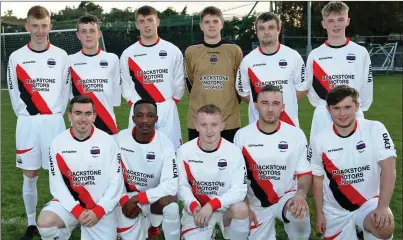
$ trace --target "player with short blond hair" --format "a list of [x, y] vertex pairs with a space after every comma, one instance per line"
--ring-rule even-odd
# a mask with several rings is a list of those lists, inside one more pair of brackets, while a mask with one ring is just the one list
[[69, 79], [68, 56], [65, 51], [51, 44], [47, 38], [52, 27], [49, 10], [41, 6], [33, 6], [28, 12], [25, 28], [30, 34], [31, 39], [27, 44], [10, 55], [7, 72], [7, 82], [13, 110], [17, 116], [16, 137], [16, 167], [23, 169], [23, 198], [28, 221], [28, 227], [23, 239], [31, 239], [38, 234], [36, 223], [37, 189], [37, 181], [40, 168], [48, 169], [48, 150], [53, 137], [66, 129], [63, 117], [70, 93], [71, 83]]

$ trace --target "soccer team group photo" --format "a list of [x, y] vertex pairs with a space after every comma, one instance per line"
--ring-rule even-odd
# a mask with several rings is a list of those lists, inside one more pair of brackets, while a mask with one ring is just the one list
[[[2, 91], [2, 200], [2, 234], [3, 239], [84, 240], [141, 240], [145, 239], [192, 240], [226, 239], [235, 240], [315, 239], [338, 240], [353, 240], [402, 239], [401, 214], [401, 164], [397, 157], [401, 142], [401, 85], [402, 75], [391, 76], [389, 82], [373, 74], [373, 53], [345, 34], [354, 17], [349, 14], [349, 3], [333, 1], [322, 5], [320, 16], [321, 31], [327, 36], [304, 57], [294, 48], [282, 43], [284, 31], [280, 13], [270, 11], [258, 13], [252, 27], [253, 34], [258, 40], [256, 47], [247, 53], [238, 45], [222, 36], [224, 29], [224, 12], [214, 5], [201, 8], [198, 14], [202, 38], [182, 51], [178, 46], [159, 35], [160, 13], [151, 5], [135, 5], [133, 28], [138, 30], [140, 38], [126, 47], [120, 55], [108, 51], [100, 42], [104, 35], [102, 19], [89, 12], [77, 17], [75, 35], [81, 45], [81, 50], [71, 54], [61, 47], [54, 45], [49, 35], [57, 22], [46, 7], [38, 5], [29, 8], [24, 26], [30, 40], [9, 55], [4, 85], [9, 91]], [[394, 98], [396, 110], [392, 112], [379, 100]], [[11, 220], [9, 203], [24, 212]], [[5, 138], [11, 148], [3, 149]]]

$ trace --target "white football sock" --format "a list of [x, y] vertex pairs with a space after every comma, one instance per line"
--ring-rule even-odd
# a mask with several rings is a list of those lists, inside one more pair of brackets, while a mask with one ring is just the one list
[[36, 225], [36, 216], [37, 196], [37, 182], [38, 176], [37, 176], [33, 178], [28, 178], [27, 176], [23, 175], [23, 198], [26, 212], [28, 220], [28, 226], [33, 225], [37, 226]]

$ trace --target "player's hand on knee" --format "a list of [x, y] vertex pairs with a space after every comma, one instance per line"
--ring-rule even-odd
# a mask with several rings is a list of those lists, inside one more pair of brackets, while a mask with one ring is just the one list
[[375, 227], [379, 230], [384, 230], [388, 229], [392, 227], [392, 223], [394, 220], [393, 214], [391, 212], [389, 208], [383, 208], [377, 207], [371, 214], [371, 218], [373, 222]]
[[317, 213], [315, 219], [315, 227], [317, 232], [323, 235], [325, 233], [326, 227], [326, 220], [324, 215], [321, 211], [320, 213]]
[[287, 203], [287, 208], [295, 218], [301, 219], [305, 217], [305, 216], [309, 216], [309, 207], [304, 197], [298, 194], [295, 194]]
[[82, 225], [87, 227], [91, 227], [95, 225], [99, 220], [95, 213], [91, 210], [88, 210], [87, 214], [84, 219], [84, 221]]
[[128, 200], [122, 208], [122, 211], [125, 216], [129, 218], [135, 218], [141, 213], [141, 209], [140, 208], [137, 204], [136, 202]]
[[84, 225], [85, 222], [86, 224], [86, 219], [88, 214], [90, 210], [86, 209], [81, 213], [81, 214], [78, 219], [78, 220], [80, 224], [80, 225]]
[[197, 221], [196, 225], [200, 227], [204, 227], [208, 226], [208, 222], [213, 212], [212, 207], [209, 203], [206, 203], [196, 215], [196, 221]]
[[255, 226], [258, 226], [258, 221], [256, 216], [254, 212], [249, 208], [249, 221], [251, 226], [252, 222], [253, 222]]

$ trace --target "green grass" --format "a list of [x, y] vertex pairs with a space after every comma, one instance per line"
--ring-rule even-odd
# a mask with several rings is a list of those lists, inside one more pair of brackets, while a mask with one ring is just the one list
[[[12, 240], [19, 239], [24, 233], [27, 225], [25, 211], [22, 196], [22, 170], [15, 168], [15, 133], [16, 117], [12, 109], [9, 97], [7, 91], [1, 91], [1, 98], [1, 147], [2, 151], [1, 166], [1, 205], [2, 209], [1, 220], [1, 239], [8, 240]], [[398, 153], [397, 167], [397, 177], [395, 189], [391, 203], [391, 208], [395, 216], [395, 222], [396, 229], [394, 235], [394, 239], [403, 239], [402, 228], [402, 163], [401, 159], [402, 147], [402, 75], [396, 75], [392, 76], [375, 76], [374, 101], [370, 109], [366, 114], [366, 119], [378, 120], [384, 123], [391, 135]], [[47, 171], [41, 170], [38, 182], [38, 203], [37, 214], [39, 215], [40, 210], [51, 198], [49, 191]], [[309, 138], [310, 126], [313, 112], [313, 108], [305, 97], [300, 103], [299, 110], [299, 119], [301, 127]], [[187, 96], [178, 104], [182, 126], [183, 139], [187, 140]], [[119, 129], [126, 128], [128, 123], [129, 107], [123, 103], [123, 107], [115, 108]], [[241, 103], [241, 116], [243, 125], [247, 124], [247, 104]], [[276, 227], [278, 236], [277, 239], [287, 239], [281, 224], [277, 223]], [[312, 229], [311, 239], [320, 239], [313, 228]], [[309, 203], [311, 208], [311, 215], [313, 217], [313, 211], [312, 196], [310, 195]], [[73, 235], [73, 239], [79, 239], [79, 232], [76, 230]], [[315, 220], [311, 217], [312, 227]]]

